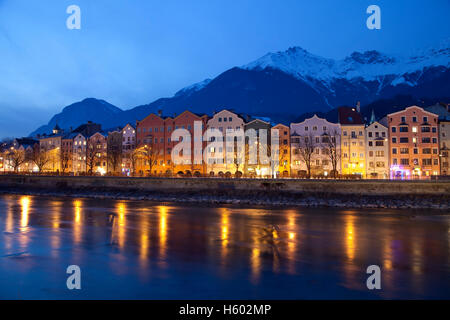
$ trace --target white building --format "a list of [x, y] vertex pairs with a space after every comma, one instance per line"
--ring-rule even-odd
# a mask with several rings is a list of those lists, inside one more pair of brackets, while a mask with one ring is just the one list
[[[215, 113], [213, 117], [207, 122], [207, 129], [216, 129], [221, 133], [223, 137], [222, 141], [217, 141], [217, 147], [212, 147], [213, 149], [209, 150], [211, 157], [207, 161], [207, 171], [211, 176], [234, 175], [238, 171], [243, 172], [244, 164], [240, 165], [231, 159], [230, 158], [226, 159], [227, 153], [232, 156], [236, 153], [243, 152], [243, 149], [235, 150], [229, 145], [233, 142], [234, 134], [242, 132], [242, 136], [244, 133], [244, 126], [245, 122], [242, 117], [228, 110], [222, 110], [222, 111]], [[244, 141], [240, 141], [238, 144], [236, 140], [234, 144], [236, 148], [242, 148], [239, 144], [243, 145]], [[228, 148], [227, 145], [227, 140], [228, 142]]]
[[86, 173], [86, 155], [87, 141], [85, 136], [80, 133], [74, 137], [73, 148], [73, 162], [72, 160], [74, 174]]
[[306, 176], [308, 171], [307, 166], [307, 160], [305, 156], [305, 151], [307, 147], [314, 150], [310, 157], [311, 176], [325, 177], [340, 173], [341, 169], [340, 152], [341, 136], [341, 129], [339, 124], [330, 122], [315, 115], [311, 118], [307, 119], [300, 123], [292, 123], [290, 127], [291, 131], [291, 174], [294, 176]]
[[132, 161], [133, 153], [136, 148], [136, 130], [132, 125], [128, 124], [122, 129], [122, 173], [126, 175], [130, 175], [134, 169]]
[[366, 178], [371, 179], [389, 179], [389, 155], [388, 132], [388, 128], [376, 121], [365, 128], [366, 160]]

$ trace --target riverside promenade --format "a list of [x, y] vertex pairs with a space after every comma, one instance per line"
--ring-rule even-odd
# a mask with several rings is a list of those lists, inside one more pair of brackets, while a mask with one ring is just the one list
[[151, 178], [109, 177], [85, 176], [81, 177], [63, 176], [0, 175], [0, 193], [27, 194], [100, 198], [180, 202], [223, 203], [257, 205], [292, 206], [316, 206], [386, 208], [423, 208], [450, 210], [450, 181], [421, 181], [355, 180], [312, 180], [290, 179], [232, 179], [210, 178]]

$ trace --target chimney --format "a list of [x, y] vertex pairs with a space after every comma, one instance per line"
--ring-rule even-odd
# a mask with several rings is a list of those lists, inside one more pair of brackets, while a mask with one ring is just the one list
[[360, 113], [360, 101], [358, 101], [356, 107], [358, 113]]
[[162, 117], [162, 111], [160, 108], [158, 111], [158, 116], [161, 117]]

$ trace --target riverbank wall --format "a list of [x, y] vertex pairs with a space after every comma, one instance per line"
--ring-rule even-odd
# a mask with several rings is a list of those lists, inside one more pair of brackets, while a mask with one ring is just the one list
[[285, 206], [321, 206], [383, 208], [424, 208], [450, 210], [450, 181], [401, 181], [367, 180], [350, 181], [346, 180], [307, 180], [285, 179], [274, 180], [258, 179], [183, 178], [138, 178], [116, 177], [76, 177], [42, 176], [0, 175], [0, 193], [30, 194], [64, 196], [102, 198], [183, 202], [247, 204]]

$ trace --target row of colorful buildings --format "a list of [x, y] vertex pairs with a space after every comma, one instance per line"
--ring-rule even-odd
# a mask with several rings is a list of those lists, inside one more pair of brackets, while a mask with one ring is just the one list
[[[14, 140], [0, 145], [0, 172], [12, 172], [29, 173], [36, 172], [80, 175], [91, 174], [101, 175], [174, 176], [189, 176], [304, 177], [325, 178], [334, 177], [380, 179], [426, 179], [432, 176], [449, 176], [450, 118], [449, 105], [440, 104], [427, 108], [412, 106], [376, 120], [374, 113], [368, 121], [361, 115], [359, 106], [338, 108], [338, 121], [334, 123], [315, 115], [301, 122], [288, 125], [271, 123], [270, 119], [251, 117], [225, 109], [210, 116], [186, 111], [177, 116], [163, 116], [161, 112], [150, 115], [134, 124], [102, 131], [101, 125], [89, 122], [67, 133], [56, 125], [52, 134]], [[182, 142], [189, 147], [182, 149], [182, 161], [174, 161], [174, 153]], [[258, 155], [256, 162], [247, 161], [252, 157], [252, 152]], [[247, 132], [256, 132], [256, 139], [251, 139]], [[244, 161], [237, 161], [237, 154], [243, 155]], [[207, 132], [217, 132], [211, 137], [207, 136]], [[270, 161], [263, 161], [266, 155]]]

